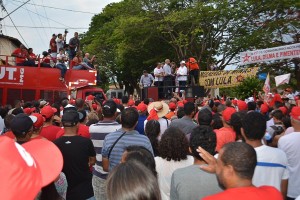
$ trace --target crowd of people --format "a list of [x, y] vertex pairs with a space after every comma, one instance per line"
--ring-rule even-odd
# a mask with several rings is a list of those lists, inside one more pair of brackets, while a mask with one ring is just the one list
[[175, 62], [170, 62], [170, 59], [166, 59], [165, 62], [159, 62], [157, 63], [153, 73], [154, 77], [145, 70], [144, 69], [143, 74], [140, 79], [140, 86], [143, 90], [141, 95], [143, 100], [147, 96], [147, 92], [146, 88], [151, 87], [153, 83], [158, 89], [158, 97], [161, 99], [167, 99], [171, 98], [174, 91], [180, 94], [184, 93], [189, 79], [192, 86], [193, 85], [198, 85], [199, 75], [199, 66], [195, 58], [192, 57], [185, 60], [182, 60], [179, 67], [177, 67]]
[[22, 43], [18, 49], [15, 49], [10, 56], [15, 57], [15, 62], [17, 66], [30, 66], [34, 67], [38, 66], [39, 63], [41, 67], [51, 68], [55, 67], [61, 71], [61, 74], [59, 80], [64, 82], [66, 72], [68, 69], [81, 70], [95, 70], [94, 62], [96, 58], [95, 55], [90, 58], [90, 54], [88, 53], [83, 54], [80, 48], [80, 43], [79, 36], [77, 32], [74, 33], [74, 37], [70, 38], [69, 43], [66, 42], [67, 30], [64, 34], [58, 33], [60, 34], [53, 34], [51, 39], [49, 43], [49, 49], [43, 52], [42, 56], [34, 54], [32, 48], [26, 48]]
[[123, 96], [121, 100], [115, 98], [101, 102], [91, 95], [84, 99], [69, 100], [65, 98], [51, 105], [45, 100], [26, 102], [16, 100], [13, 105], [0, 106], [0, 144], [1, 164], [0, 199], [65, 199], [69, 200], [97, 199], [120, 200], [124, 199], [141, 200], [189, 200], [202, 199], [207, 200], [222, 199], [291, 200], [300, 199], [300, 95], [287, 88], [281, 96], [275, 89], [263, 99], [250, 97], [246, 100], [204, 97], [190, 103], [178, 95], [163, 101], [154, 101], [150, 98], [136, 100], [131, 96]]

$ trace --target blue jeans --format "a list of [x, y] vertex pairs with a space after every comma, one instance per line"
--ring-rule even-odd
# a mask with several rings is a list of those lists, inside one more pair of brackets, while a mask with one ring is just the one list
[[76, 70], [82, 70], [80, 69], [85, 68], [81, 65], [76, 65], [78, 66], [73, 66], [73, 68], [71, 69]]
[[65, 64], [60, 63], [56, 65], [56, 69], [57, 68], [61, 70], [61, 77], [64, 78], [67, 70], [67, 66], [66, 68]]

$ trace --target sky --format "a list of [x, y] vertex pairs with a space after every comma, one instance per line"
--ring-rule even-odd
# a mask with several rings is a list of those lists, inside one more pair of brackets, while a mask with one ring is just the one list
[[[35, 54], [40, 54], [49, 48], [49, 44], [52, 34], [63, 33], [65, 29], [68, 29], [67, 42], [74, 34], [74, 32], [82, 33], [87, 31], [91, 22], [92, 17], [96, 14], [101, 13], [104, 7], [109, 4], [115, 2], [119, 2], [122, 0], [53, 0], [49, 1], [43, 0], [30, 0], [29, 2], [14, 12], [10, 16], [14, 22], [12, 23], [9, 17], [7, 17], [1, 22], [3, 34], [19, 39], [25, 46], [33, 48]], [[9, 14], [10, 12], [29, 0], [3, 0], [3, 4]], [[6, 11], [0, 11], [0, 17], [2, 18], [7, 15]], [[63, 9], [73, 10], [74, 11], [69, 11], [50, 8], [48, 7], [53, 7]], [[22, 36], [19, 35], [17, 30], [13, 26], [14, 23]], [[73, 12], [75, 11], [82, 11], [80, 12]], [[81, 13], [83, 12], [90, 12], [88, 13]], [[20, 27], [25, 26], [27, 27]]]

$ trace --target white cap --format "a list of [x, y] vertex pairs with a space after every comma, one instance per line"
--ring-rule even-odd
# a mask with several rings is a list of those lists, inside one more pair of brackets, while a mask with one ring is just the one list
[[186, 62], [184, 60], [179, 63], [181, 64], [186, 64]]

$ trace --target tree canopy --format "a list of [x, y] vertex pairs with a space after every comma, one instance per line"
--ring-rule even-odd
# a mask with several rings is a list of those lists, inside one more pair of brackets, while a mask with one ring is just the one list
[[[201, 70], [207, 70], [210, 64], [215, 63], [221, 71], [228, 65], [237, 65], [238, 52], [255, 49], [266, 48], [299, 42], [299, 22], [300, 14], [299, 10], [300, 4], [297, 0], [265, 0], [261, 1], [251, 0], [240, 1], [236, 0], [125, 0], [107, 5], [102, 12], [92, 18], [89, 30], [81, 36], [81, 42], [84, 50], [96, 55], [98, 64], [102, 66], [102, 75], [108, 78], [115, 78], [121, 86], [125, 85], [130, 94], [136, 86], [143, 70], [153, 71], [156, 62], [161, 62], [168, 58], [178, 63], [185, 58], [194, 57], [199, 61]], [[285, 71], [294, 70], [294, 75], [300, 79], [299, 68], [299, 60], [294, 59], [290, 61], [281, 61], [263, 64], [261, 70], [272, 67]], [[104, 83], [108, 80], [104, 78]]]

